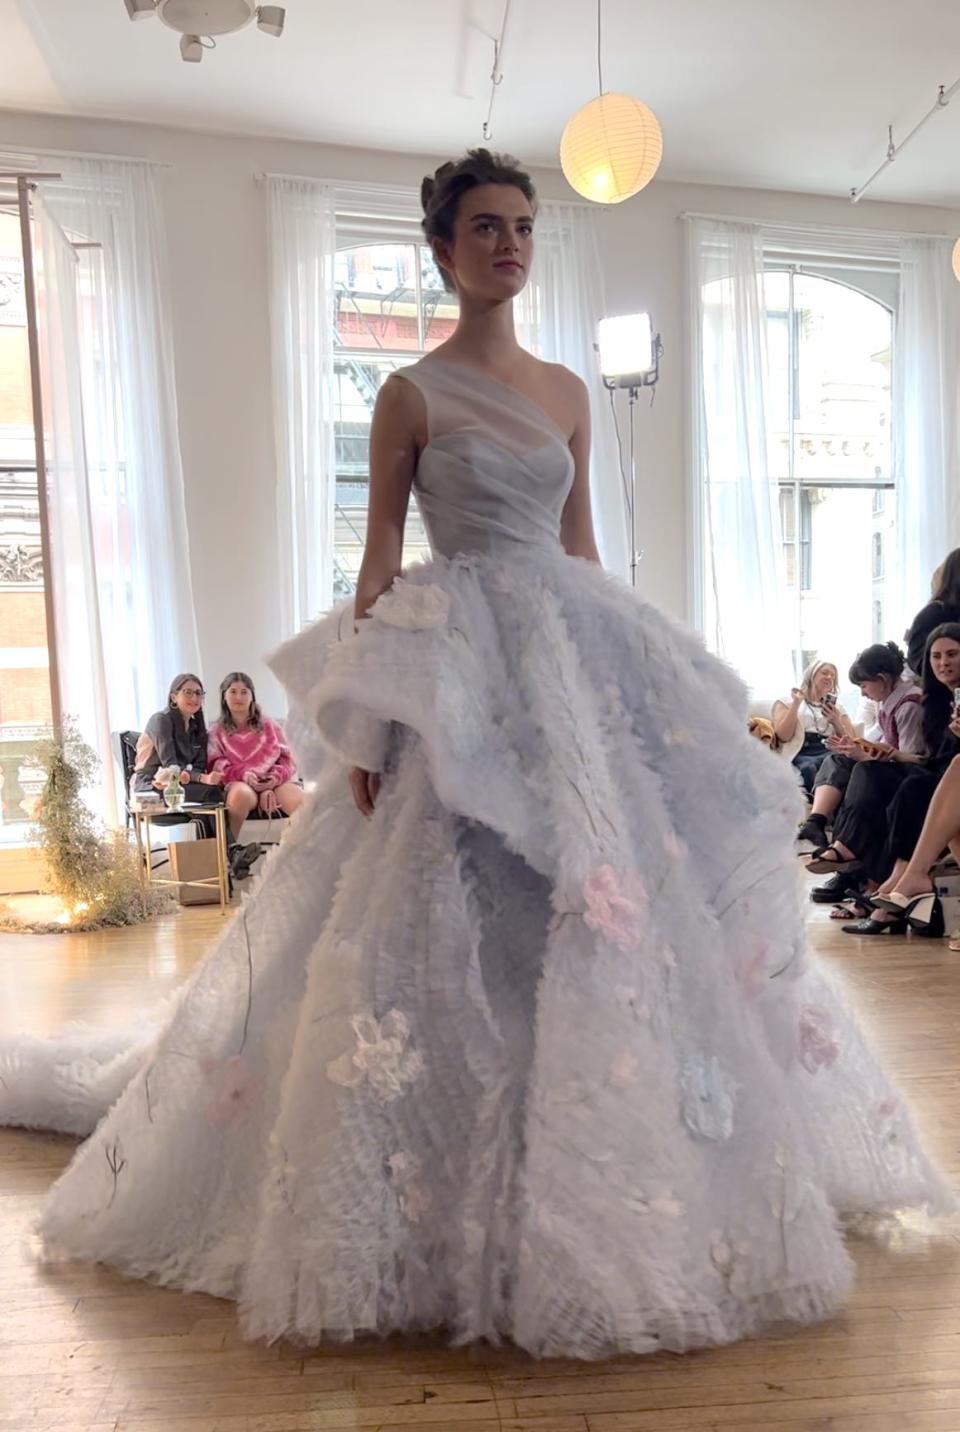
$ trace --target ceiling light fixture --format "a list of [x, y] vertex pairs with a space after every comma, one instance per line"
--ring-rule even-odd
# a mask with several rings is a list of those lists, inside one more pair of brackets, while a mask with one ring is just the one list
[[562, 171], [573, 189], [587, 199], [602, 204], [619, 203], [636, 194], [652, 180], [662, 160], [662, 134], [656, 116], [645, 103], [629, 95], [604, 91], [602, 72], [601, 0], [597, 0], [597, 49], [598, 97], [582, 107], [569, 120], [561, 136], [560, 159]]
[[167, 26], [181, 35], [180, 52], [184, 61], [195, 64], [202, 59], [203, 49], [213, 47], [217, 36], [234, 33], [254, 22], [263, 33], [279, 38], [284, 30], [286, 12], [284, 7], [277, 5], [258, 5], [255, 0], [123, 0], [130, 21], [137, 21], [155, 15]]

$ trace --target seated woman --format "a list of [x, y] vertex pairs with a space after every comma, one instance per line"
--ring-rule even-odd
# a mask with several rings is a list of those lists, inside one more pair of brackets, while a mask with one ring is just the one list
[[906, 635], [908, 667], [920, 676], [926, 648], [931, 631], [942, 624], [960, 622], [960, 548], [952, 550], [933, 575], [931, 586], [932, 600], [918, 612]]
[[167, 707], [151, 716], [137, 743], [133, 783], [133, 792], [161, 789], [166, 783], [161, 774], [173, 767], [178, 767], [185, 798], [190, 803], [218, 803], [223, 797], [223, 778], [219, 773], [208, 771], [207, 754], [208, 736], [203, 709], [204, 690], [201, 680], [192, 673], [182, 673], [174, 678], [169, 690]]
[[[820, 767], [829, 754], [826, 739], [829, 735], [854, 735], [854, 730], [847, 715], [835, 699], [840, 677], [836, 665], [823, 661], [815, 661], [804, 671], [799, 687], [793, 689], [790, 702], [776, 701], [771, 712], [774, 731], [781, 745], [791, 757], [806, 791], [811, 793]], [[801, 826], [801, 838], [814, 838], [803, 834]]]
[[[960, 753], [960, 741], [955, 730], [953, 691], [960, 683], [960, 624], [946, 624], [932, 631], [925, 656], [922, 710], [922, 738], [927, 755], [919, 756], [887, 748], [878, 759], [862, 758], [854, 770], [835, 830], [833, 843], [809, 868], [818, 873], [859, 869], [869, 890], [876, 892], [911, 855], [938, 782], [954, 756]], [[871, 935], [904, 928], [904, 921], [882, 910], [870, 913], [871, 902], [852, 898], [868, 917], [844, 929], [851, 933]]]
[[[875, 703], [877, 720], [882, 736], [882, 744], [893, 750], [919, 756], [924, 750], [921, 733], [921, 693], [917, 684], [903, 678], [905, 662], [901, 650], [893, 643], [872, 645], [857, 656], [849, 671], [849, 679], [860, 691], [864, 699]], [[812, 841], [822, 848], [826, 843], [826, 830], [841, 804], [857, 762], [864, 756], [855, 743], [855, 732], [848, 721], [846, 730], [826, 739], [827, 751], [814, 779], [812, 810], [800, 829], [799, 838]]]
[[[899, 860], [891, 877], [879, 890], [873, 902], [875, 909], [921, 925], [936, 924], [938, 899], [934, 890], [931, 870], [944, 850], [948, 849], [954, 860], [960, 865], [960, 754], [953, 757], [933, 795], [920, 835], [908, 862]], [[960, 706], [955, 706], [950, 731], [960, 743]], [[949, 948], [960, 953], [960, 929], [951, 936]]]
[[[219, 771], [208, 769], [208, 734], [203, 709], [204, 690], [201, 680], [192, 673], [182, 673], [171, 682], [167, 708], [152, 715], [138, 741], [133, 782], [134, 791], [160, 789], [167, 783], [161, 774], [172, 767], [178, 767], [186, 801], [192, 804], [217, 804], [224, 800], [223, 777]], [[243, 878], [260, 853], [257, 844], [240, 847], [228, 826], [227, 839], [231, 872], [236, 878]], [[213, 834], [213, 816], [204, 816], [199, 820], [209, 835]]]
[[265, 815], [292, 815], [303, 802], [304, 792], [298, 784], [292, 756], [279, 723], [264, 715], [257, 702], [251, 677], [235, 670], [226, 676], [220, 686], [220, 717], [210, 728], [208, 750], [210, 767], [224, 783], [229, 822], [235, 839], [249, 815], [257, 808]]

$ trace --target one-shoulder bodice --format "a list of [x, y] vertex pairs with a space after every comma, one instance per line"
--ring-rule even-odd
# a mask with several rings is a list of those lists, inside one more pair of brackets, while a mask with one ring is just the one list
[[427, 414], [428, 440], [420, 455], [414, 480], [417, 502], [434, 552], [449, 557], [465, 551], [509, 556], [522, 547], [557, 547], [563, 507], [573, 480], [574, 461], [563, 432], [538, 404], [500, 381], [467, 366], [430, 356], [399, 372], [423, 394]]

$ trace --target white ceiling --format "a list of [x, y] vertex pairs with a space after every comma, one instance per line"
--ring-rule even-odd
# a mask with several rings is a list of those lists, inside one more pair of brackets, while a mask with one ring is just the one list
[[[287, 31], [278, 42], [252, 29], [225, 38], [198, 66], [180, 62], [176, 35], [154, 20], [131, 24], [119, 0], [0, 0], [0, 107], [434, 154], [455, 153], [479, 141], [488, 101], [493, 37], [503, 15], [503, 0], [288, 0]], [[605, 87], [633, 92], [653, 106], [664, 131], [663, 178], [843, 195], [863, 181], [884, 156], [888, 121], [900, 138], [932, 104], [939, 84], [950, 85], [960, 74], [960, 6], [953, 0], [724, 0], [604, 0]], [[560, 131], [570, 113], [596, 93], [594, 0], [513, 0], [492, 139], [530, 164], [555, 164]], [[960, 97], [937, 115], [870, 192], [877, 199], [960, 205]]]

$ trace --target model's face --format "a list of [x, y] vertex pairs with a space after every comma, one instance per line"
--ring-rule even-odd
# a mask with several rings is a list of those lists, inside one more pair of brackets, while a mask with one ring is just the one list
[[945, 685], [952, 688], [960, 687], [960, 642], [952, 638], [942, 637], [932, 643], [929, 654], [930, 667], [935, 677]]
[[813, 694], [816, 701], [820, 701], [828, 694], [836, 691], [838, 684], [838, 672], [831, 666], [825, 666], [817, 672], [812, 685]]
[[248, 714], [253, 698], [253, 694], [250, 688], [243, 681], [233, 681], [223, 694], [229, 710], [234, 717], [244, 717]]
[[462, 197], [456, 216], [452, 243], [435, 240], [434, 251], [438, 262], [452, 277], [459, 294], [493, 302], [511, 299], [522, 290], [528, 276], [533, 256], [533, 212], [523, 193], [511, 185], [489, 184], [475, 187]]
[[184, 718], [188, 720], [197, 714], [202, 708], [204, 693], [203, 689], [191, 678], [174, 694], [174, 703]]

